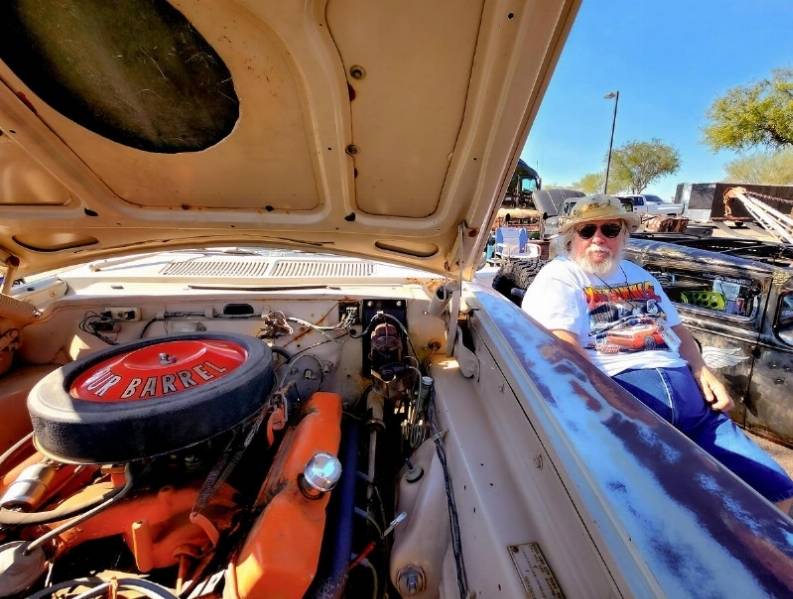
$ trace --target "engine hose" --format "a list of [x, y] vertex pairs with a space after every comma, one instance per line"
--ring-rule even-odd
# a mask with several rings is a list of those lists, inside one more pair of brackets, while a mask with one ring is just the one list
[[65, 531], [72, 528], [120, 500], [131, 490], [133, 483], [133, 477], [131, 476], [129, 463], [127, 464], [124, 471], [126, 483], [122, 488], [117, 490], [105, 500], [92, 508], [44, 534], [28, 544], [25, 548], [25, 554], [28, 554], [36, 548]]
[[[2, 475], [21, 462], [24, 457], [22, 453], [29, 450], [28, 445], [32, 444], [33, 432], [30, 432], [5, 451], [0, 457], [0, 475]], [[10, 464], [9, 467], [5, 465]]]
[[113, 489], [101, 496], [90, 499], [81, 504], [69, 506], [62, 504], [54, 509], [46, 511], [30, 512], [22, 512], [0, 508], [0, 525], [15, 526], [22, 526], [44, 524], [58, 521], [77, 516], [106, 502], [117, 498], [124, 489]]
[[355, 484], [357, 480], [358, 464], [358, 423], [348, 420], [345, 424], [346, 436], [341, 456], [342, 463], [341, 478], [334, 494], [338, 495], [337, 511], [333, 527], [334, 549], [329, 566], [328, 578], [335, 581], [342, 581], [347, 572], [347, 568], [352, 550], [353, 521], [355, 509]]
[[179, 599], [170, 590], [149, 580], [132, 578], [122, 578], [111, 581], [102, 582], [96, 577], [80, 578], [57, 583], [29, 596], [28, 599], [44, 599], [51, 596], [59, 590], [100, 582], [98, 585], [72, 598], [75, 599], [87, 599], [104, 595], [113, 583], [117, 584], [118, 590], [134, 590], [146, 597], [153, 599]]
[[374, 386], [373, 384], [369, 384], [363, 391], [358, 399], [354, 405], [355, 408], [362, 404], [365, 405], [366, 399], [368, 395], [372, 390]]
[[287, 363], [290, 361], [293, 356], [291, 352], [279, 346], [271, 346], [270, 349], [272, 353], [277, 354], [283, 357]]

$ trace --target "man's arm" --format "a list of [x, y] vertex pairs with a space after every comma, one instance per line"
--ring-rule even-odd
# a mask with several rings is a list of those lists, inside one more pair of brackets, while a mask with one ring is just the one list
[[589, 360], [586, 350], [580, 345], [576, 335], [568, 331], [560, 329], [554, 329], [556, 330], [551, 330], [552, 334], [570, 346]]
[[713, 410], [728, 411], [734, 406], [734, 402], [725, 387], [709, 369], [705, 364], [696, 342], [691, 334], [683, 324], [671, 327], [681, 340], [679, 351], [681, 356], [688, 364], [696, 381], [702, 390], [704, 397]]

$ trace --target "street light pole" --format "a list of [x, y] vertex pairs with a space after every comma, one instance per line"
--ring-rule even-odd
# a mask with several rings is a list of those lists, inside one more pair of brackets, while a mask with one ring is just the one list
[[604, 96], [604, 99], [615, 99], [610, 139], [607, 162], [607, 168], [605, 178], [603, 193], [607, 193], [612, 153], [613, 142], [615, 127], [618, 106], [619, 96], [619, 90], [609, 93]]

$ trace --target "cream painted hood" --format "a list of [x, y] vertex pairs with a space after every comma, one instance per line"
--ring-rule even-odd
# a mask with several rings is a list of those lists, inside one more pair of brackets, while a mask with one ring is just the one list
[[256, 245], [318, 249], [400, 263], [449, 274], [470, 276], [576, 11], [578, 0], [476, 1], [426, 0], [226, 0], [128, 0], [116, 3], [76, 0], [4, 1], [0, 14], [0, 257], [26, 274], [111, 255], [169, 246]]

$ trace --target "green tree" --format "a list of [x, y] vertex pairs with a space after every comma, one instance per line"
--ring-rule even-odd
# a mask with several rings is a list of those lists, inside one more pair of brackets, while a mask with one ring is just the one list
[[725, 149], [744, 150], [752, 147], [759, 146], [775, 149], [793, 145], [793, 69], [780, 69], [773, 71], [772, 77], [750, 86], [739, 86], [728, 91], [726, 95], [714, 101], [707, 114], [710, 123], [704, 129], [705, 140], [714, 150]]
[[651, 182], [663, 176], [673, 174], [680, 168], [679, 151], [655, 138], [649, 141], [631, 141], [613, 151], [612, 156], [612, 175], [614, 179], [614, 185], [610, 177], [609, 188], [629, 189], [634, 194], [642, 193]]
[[[587, 174], [571, 184], [571, 187], [589, 194], [602, 193], [604, 185], [605, 172], [596, 172]], [[615, 173], [613, 168], [610, 173], [608, 189], [607, 193], [612, 194], [616, 194], [629, 189], [629, 182], [621, 177], [621, 173]]]
[[793, 146], [776, 152], [765, 152], [737, 159], [727, 164], [725, 168], [727, 172], [727, 180], [731, 182], [776, 185], [793, 185]]
[[604, 173], [600, 172], [590, 173], [583, 176], [572, 184], [573, 188], [588, 194], [592, 194], [601, 192], [603, 188]]

